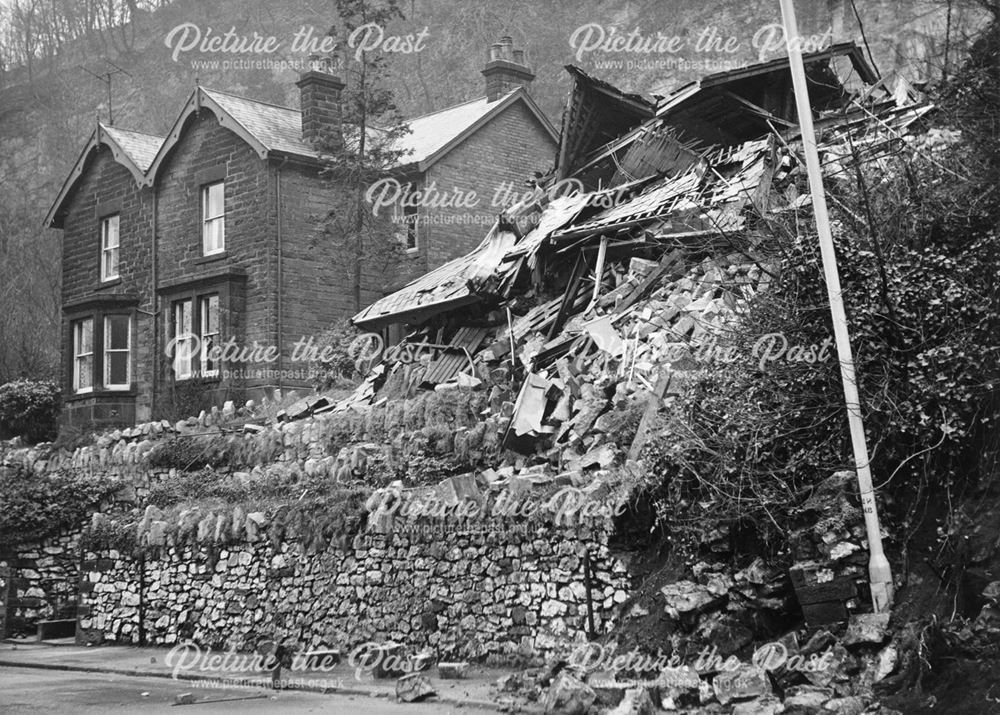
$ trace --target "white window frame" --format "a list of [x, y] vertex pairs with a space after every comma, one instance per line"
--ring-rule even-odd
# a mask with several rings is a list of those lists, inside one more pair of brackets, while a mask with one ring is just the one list
[[[100, 270], [102, 282], [118, 279], [120, 275], [120, 214], [113, 214], [102, 218], [100, 226], [101, 245]], [[114, 271], [111, 270], [112, 256], [114, 260]]]
[[[131, 386], [131, 355], [132, 321], [130, 316], [119, 314], [104, 315], [103, 328], [103, 366], [104, 378], [103, 385], [104, 389], [114, 391], [129, 390]], [[110, 325], [113, 318], [123, 318], [127, 321], [126, 342], [126, 348], [111, 348], [112, 331]], [[116, 353], [126, 355], [126, 371], [124, 383], [111, 383], [111, 363], [109, 356]]]
[[[221, 322], [220, 309], [220, 297], [218, 293], [198, 296], [198, 324], [201, 337], [200, 346], [200, 374], [204, 377], [216, 377], [220, 374], [218, 360], [213, 367], [209, 368], [208, 350], [216, 345], [221, 331], [220, 326]], [[210, 312], [210, 304], [214, 299], [215, 305], [215, 318], [216, 324], [212, 326], [206, 326]]]
[[[85, 394], [93, 392], [94, 376], [94, 319], [90, 317], [72, 321], [73, 366], [72, 373], [72, 390], [74, 394]], [[85, 364], [88, 357], [90, 358], [89, 371], [89, 386], [81, 387], [81, 379], [83, 375], [80, 364]], [[90, 341], [89, 352], [83, 350], [82, 341], [84, 325], [90, 323]]]
[[[194, 301], [190, 298], [185, 298], [173, 302], [171, 307], [172, 315], [171, 327], [173, 344], [173, 372], [175, 380], [184, 380], [193, 378], [192, 344], [195, 337], [193, 330], [193, 319]], [[187, 326], [179, 324], [183, 322], [185, 304], [187, 308]], [[186, 330], [181, 332], [185, 326]]]
[[[202, 241], [203, 256], [207, 256], [224, 253], [226, 244], [225, 235], [225, 181], [219, 181], [202, 186], [201, 193]], [[215, 187], [221, 191], [220, 212], [216, 214], [210, 214], [210, 194]], [[210, 245], [209, 242], [214, 226], [219, 226], [218, 245]]]

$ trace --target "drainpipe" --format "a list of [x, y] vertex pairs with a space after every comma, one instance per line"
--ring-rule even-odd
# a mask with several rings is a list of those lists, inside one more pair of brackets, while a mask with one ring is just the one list
[[854, 365], [821, 172], [793, 0], [780, 0], [787, 47], [810, 187], [840, 365], [851, 436], [870, 553], [869, 573], [874, 612], [883, 612], [890, 609], [893, 601], [893, 584], [890, 566], [883, 549], [870, 469], [870, 465]]
[[151, 269], [151, 297], [152, 303], [151, 307], [152, 333], [152, 367], [150, 405], [150, 419], [152, 420], [156, 414], [156, 399], [158, 376], [159, 354], [159, 332], [157, 288], [157, 273], [158, 261], [157, 252], [158, 204], [155, 186], [151, 186], [152, 194], [152, 246]]
[[283, 333], [283, 247], [282, 232], [281, 189], [281, 171], [288, 160], [287, 154], [275, 169], [275, 202], [277, 257], [277, 273], [276, 277], [277, 299], [277, 314], [276, 318], [277, 326], [278, 356], [278, 374], [277, 385], [278, 389], [283, 389], [283, 347], [282, 343]]

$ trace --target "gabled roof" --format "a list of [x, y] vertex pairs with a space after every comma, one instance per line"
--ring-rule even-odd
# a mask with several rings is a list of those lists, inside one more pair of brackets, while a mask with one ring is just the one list
[[301, 113], [296, 110], [240, 97], [215, 90], [197, 87], [189, 97], [162, 144], [145, 177], [146, 185], [152, 186], [159, 170], [168, 155], [181, 138], [186, 123], [190, 116], [204, 107], [212, 111], [221, 125], [237, 134], [263, 159], [271, 152], [313, 158], [318, 157], [318, 153], [301, 139]]
[[132, 175], [138, 186], [145, 182], [145, 175], [163, 141], [162, 137], [105, 125], [99, 121], [96, 127], [63, 184], [44, 221], [44, 226], [58, 228], [62, 227], [63, 211], [64, 205], [82, 175], [91, 152], [102, 144], [109, 148], [115, 161], [123, 165]]
[[[272, 153], [318, 160], [322, 154], [302, 138], [301, 114], [299, 110], [258, 101], [207, 88], [199, 87], [192, 93], [152, 162], [146, 177], [146, 185], [152, 185], [159, 168], [180, 137], [188, 117], [202, 107], [210, 109], [219, 119], [220, 124], [238, 134], [263, 158]], [[522, 101], [556, 142], [556, 130], [523, 88], [517, 88], [498, 100], [490, 102], [484, 97], [406, 121], [411, 131], [396, 140], [396, 146], [403, 154], [400, 160], [401, 166], [414, 166], [420, 171], [424, 171], [478, 129], [512, 104]], [[382, 130], [371, 128], [372, 135], [378, 135]]]
[[139, 170], [145, 173], [154, 159], [159, 148], [163, 141], [163, 137], [156, 136], [130, 130], [121, 129], [117, 127], [101, 125], [103, 132], [115, 142]]
[[411, 131], [396, 140], [394, 148], [402, 152], [400, 165], [415, 165], [419, 171], [424, 171], [484, 124], [514, 103], [522, 100], [530, 112], [535, 116], [554, 142], [558, 142], [558, 135], [554, 127], [523, 87], [518, 87], [497, 100], [490, 102], [486, 96], [406, 121]]
[[626, 93], [572, 65], [565, 65], [565, 69], [573, 78], [574, 83], [563, 112], [557, 166], [561, 177], [570, 176], [578, 167], [575, 163], [594, 149], [653, 117], [655, 113], [655, 104], [639, 95]]

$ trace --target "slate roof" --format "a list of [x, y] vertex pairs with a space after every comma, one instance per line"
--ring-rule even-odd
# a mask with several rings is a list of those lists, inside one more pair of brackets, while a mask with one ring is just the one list
[[[411, 131], [397, 138], [394, 148], [401, 152], [400, 165], [421, 164], [435, 158], [441, 152], [447, 149], [464, 134], [473, 130], [493, 112], [513, 102], [515, 95], [524, 94], [521, 89], [515, 89], [493, 102], [482, 97], [405, 121]], [[267, 150], [317, 158], [320, 154], [301, 137], [301, 114], [299, 110], [252, 100], [216, 90], [204, 88], [204, 93], [261, 143]], [[371, 138], [377, 140], [384, 130], [369, 127]]]
[[47, 227], [62, 228], [64, 203], [72, 193], [87, 164], [88, 156], [102, 143], [111, 149], [114, 160], [124, 166], [140, 185], [164, 141], [164, 138], [147, 134], [105, 125], [98, 121], [95, 129], [91, 134], [72, 169], [64, 181], [57, 196], [45, 217], [43, 225]]
[[143, 133], [101, 124], [102, 130], [118, 144], [121, 149], [138, 168], [144, 172], [148, 169], [156, 155], [163, 141], [163, 137]]
[[411, 132], [400, 137], [395, 143], [395, 148], [403, 153], [400, 159], [402, 164], [425, 162], [485, 117], [502, 103], [506, 102], [518, 90], [514, 90], [491, 103], [485, 96], [435, 112], [414, 118], [407, 122]]
[[314, 148], [302, 139], [301, 112], [298, 110], [241, 97], [216, 90], [203, 88], [204, 93], [213, 100], [238, 123], [254, 136], [270, 151], [307, 156], [319, 156]]

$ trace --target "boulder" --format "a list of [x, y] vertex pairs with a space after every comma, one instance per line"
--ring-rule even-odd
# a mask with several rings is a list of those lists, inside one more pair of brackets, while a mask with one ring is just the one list
[[596, 694], [592, 688], [571, 673], [564, 670], [557, 675], [550, 686], [545, 698], [544, 708], [547, 715], [587, 715], [596, 699]]
[[869, 614], [857, 614], [850, 617], [847, 630], [843, 640], [844, 645], [849, 646], [863, 644], [880, 644], [885, 640], [888, 634], [888, 626], [890, 617], [889, 613], [873, 613]]
[[665, 611], [675, 619], [685, 615], [702, 613], [722, 603], [722, 598], [715, 595], [704, 586], [685, 580], [665, 585], [661, 591], [666, 600]]
[[429, 679], [420, 672], [408, 674], [397, 679], [395, 691], [397, 699], [402, 702], [416, 702], [421, 701], [435, 695], [436, 693]]

